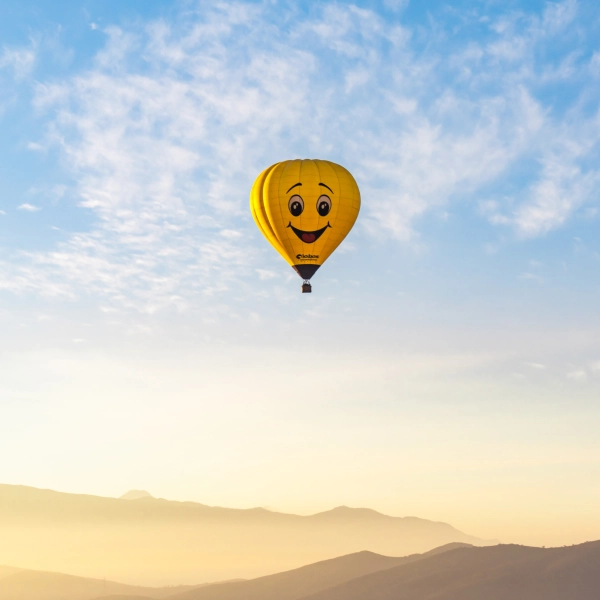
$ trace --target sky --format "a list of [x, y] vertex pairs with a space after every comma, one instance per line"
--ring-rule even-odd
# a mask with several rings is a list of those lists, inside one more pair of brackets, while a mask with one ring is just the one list
[[[0, 482], [109, 496], [137, 488], [165, 498], [240, 508], [259, 506], [306, 515], [340, 505], [371, 507], [387, 514], [443, 520], [474, 536], [535, 545], [562, 545], [600, 538], [600, 39], [600, 10], [594, 0], [528, 1], [241, 2], [133, 1], [3, 1], [0, 10], [0, 471]], [[260, 235], [249, 212], [249, 191], [256, 176], [268, 165], [291, 158], [321, 158], [341, 164], [352, 172], [362, 193], [362, 209], [353, 231], [313, 279], [313, 294], [300, 294], [300, 279]]]

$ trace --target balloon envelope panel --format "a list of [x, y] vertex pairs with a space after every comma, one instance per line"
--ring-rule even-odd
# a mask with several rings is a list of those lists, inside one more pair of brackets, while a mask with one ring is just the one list
[[356, 221], [360, 207], [360, 193], [354, 178], [344, 167], [328, 161], [307, 159], [280, 162], [266, 169], [257, 178], [251, 192], [251, 210], [258, 227], [267, 239], [291, 266], [305, 279], [309, 279], [344, 239]]

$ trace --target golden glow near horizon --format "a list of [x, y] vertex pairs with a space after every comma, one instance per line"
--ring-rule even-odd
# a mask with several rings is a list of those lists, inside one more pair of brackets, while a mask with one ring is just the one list
[[[342, 505], [370, 507], [390, 515], [442, 520], [474, 536], [535, 545], [561, 545], [600, 537], [597, 485], [599, 451], [594, 420], [597, 411], [594, 388], [578, 389], [578, 412], [567, 420], [559, 409], [567, 390], [551, 385], [532, 386], [492, 376], [474, 378], [464, 375], [503, 360], [502, 353], [496, 356], [464, 353], [404, 355], [393, 352], [339, 352], [311, 349], [310, 382], [299, 379], [296, 351], [273, 351], [267, 347], [190, 350], [149, 351], [136, 343], [126, 351], [115, 346], [110, 352], [83, 348], [16, 353], [6, 359], [5, 387], [20, 381], [21, 401], [2, 405], [2, 423], [20, 423], [20, 428], [3, 428], [0, 451], [12, 460], [0, 463], [0, 481], [71, 492], [118, 496], [132, 488], [146, 489], [156, 497], [238, 508], [265, 506], [286, 512], [311, 513]], [[234, 363], [236, 378], [229, 377]]]

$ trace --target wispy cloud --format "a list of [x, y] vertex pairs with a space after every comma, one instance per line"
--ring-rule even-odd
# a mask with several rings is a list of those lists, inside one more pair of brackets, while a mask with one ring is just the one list
[[547, 366], [545, 364], [533, 362], [525, 362], [524, 364], [536, 370], [546, 370]]
[[36, 57], [36, 52], [34, 47], [16, 47], [4, 46], [0, 54], [0, 70], [7, 69], [11, 71], [15, 79], [19, 81], [29, 76], [33, 68]]
[[[371, 10], [340, 4], [324, 4], [305, 16], [262, 5], [224, 2], [140, 26], [104, 28], [106, 42], [91, 68], [68, 79], [37, 84], [35, 106], [51, 118], [47, 137], [31, 147], [58, 148], [76, 183], [73, 192], [79, 209], [94, 216], [91, 229], [73, 233], [50, 252], [22, 252], [20, 261], [3, 267], [11, 286], [26, 289], [43, 287], [47, 293], [91, 294], [149, 311], [168, 305], [184, 307], [193, 295], [216, 294], [256, 272], [249, 268], [257, 235], [246, 211], [248, 191], [255, 176], [263, 167], [282, 158], [312, 155], [339, 161], [355, 172], [365, 199], [362, 223], [372, 235], [419, 243], [419, 219], [445, 205], [469, 206], [491, 222], [526, 237], [541, 235], [566, 223], [577, 210], [594, 202], [600, 170], [589, 158], [597, 149], [600, 133], [598, 114], [578, 101], [589, 91], [583, 81], [571, 105], [555, 111], [543, 87], [550, 84], [548, 65], [539, 61], [544, 49], [569, 33], [567, 25], [579, 17], [575, 1], [548, 4], [543, 14], [509, 13], [488, 19], [479, 37], [470, 37], [470, 27], [484, 22], [475, 10], [457, 26], [465, 35], [432, 35], [424, 45], [423, 32], [393, 23]], [[556, 62], [555, 73], [570, 79], [588, 72], [594, 63], [568, 47]], [[521, 182], [518, 190], [506, 183], [517, 173]], [[21, 58], [21, 72], [34, 59]], [[401, 10], [403, 1], [389, 6]], [[527, 272], [522, 277], [540, 279]]]
[[550, 149], [542, 160], [541, 177], [529, 187], [525, 201], [514, 212], [514, 224], [523, 235], [530, 236], [538, 235], [559, 227], [578, 209], [588, 202], [598, 200], [596, 191], [600, 182], [600, 167], [584, 165], [596, 146], [600, 143], [600, 121], [586, 123], [585, 128], [578, 126], [563, 132], [563, 136], [552, 141], [555, 148]]
[[577, 0], [564, 0], [561, 2], [547, 2], [543, 15], [542, 22], [542, 30], [547, 33], [553, 34], [564, 29], [568, 25], [573, 22], [577, 14], [578, 8], [578, 4]]
[[20, 210], [27, 212], [37, 212], [41, 210], [41, 207], [37, 206], [27, 203], [23, 203], [17, 207], [19, 211]]
[[543, 278], [539, 275], [535, 273], [527, 272], [523, 273], [518, 276], [519, 279], [524, 280], [534, 281], [538, 283], [543, 283]]
[[587, 380], [587, 372], [583, 369], [574, 369], [576, 370], [569, 371], [566, 376], [570, 380], [579, 383], [585, 383]]
[[9, 46], [5, 45], [0, 48], [0, 118], [8, 107], [15, 105], [19, 96], [18, 89], [21, 86], [27, 81], [33, 70], [36, 59], [36, 48], [33, 42], [28, 46]]
[[263, 269], [256, 269], [256, 273], [258, 274], [259, 278], [259, 279], [263, 281], [272, 279], [277, 278], [278, 274], [274, 272], [269, 270]]

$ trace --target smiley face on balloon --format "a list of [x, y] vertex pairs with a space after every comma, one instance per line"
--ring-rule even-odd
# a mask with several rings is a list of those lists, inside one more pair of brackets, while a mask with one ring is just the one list
[[258, 227], [267, 239], [304, 280], [308, 281], [344, 239], [356, 221], [360, 208], [360, 192], [352, 175], [343, 166], [324, 160], [292, 160], [274, 164], [259, 175], [252, 188], [250, 202], [252, 214]]

